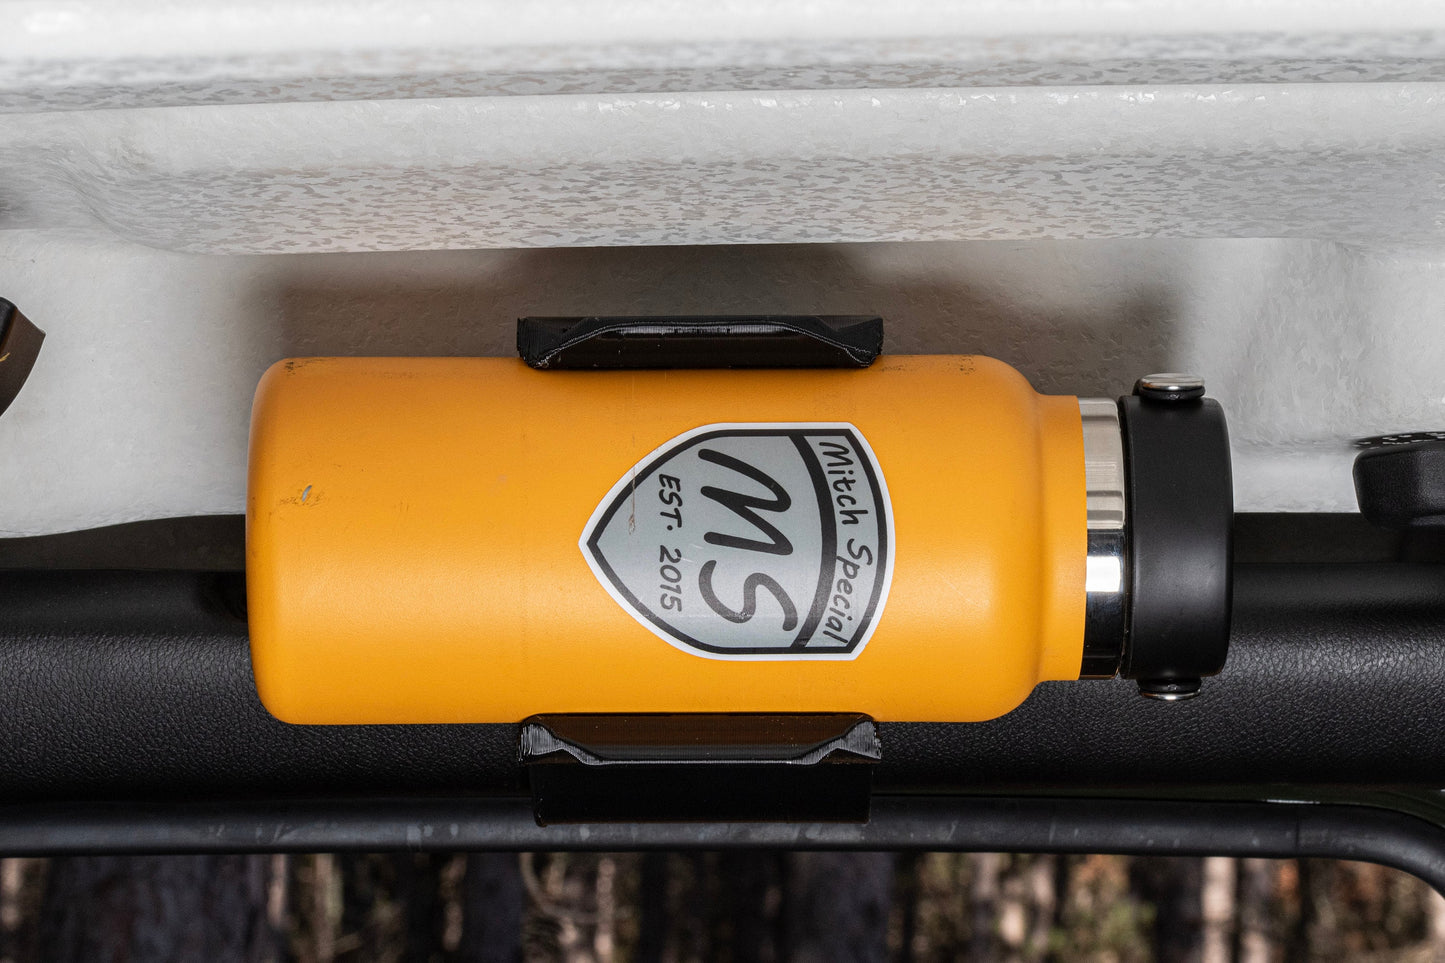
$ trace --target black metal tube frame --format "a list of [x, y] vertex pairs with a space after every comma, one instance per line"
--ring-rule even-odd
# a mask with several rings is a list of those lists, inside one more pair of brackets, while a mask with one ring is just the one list
[[1287, 802], [1236, 802], [1007, 797], [885, 796], [875, 798], [868, 823], [607, 823], [537, 826], [528, 798], [480, 797], [36, 804], [0, 805], [0, 854], [15, 856], [111, 853], [156, 854], [237, 852], [561, 850], [622, 851], [683, 848], [743, 848], [1058, 853], [1169, 856], [1223, 855], [1271, 858], [1320, 857], [1367, 861], [1410, 872], [1445, 894], [1445, 829], [1413, 815], [1370, 806]]

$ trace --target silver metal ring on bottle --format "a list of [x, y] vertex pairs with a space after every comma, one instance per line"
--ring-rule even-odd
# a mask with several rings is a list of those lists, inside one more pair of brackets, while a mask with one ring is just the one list
[[1127, 511], [1126, 470], [1117, 401], [1109, 399], [1079, 398], [1083, 429], [1087, 515], [1086, 602], [1084, 644], [1080, 678], [1111, 678], [1118, 672], [1125, 642], [1129, 578], [1127, 550]]

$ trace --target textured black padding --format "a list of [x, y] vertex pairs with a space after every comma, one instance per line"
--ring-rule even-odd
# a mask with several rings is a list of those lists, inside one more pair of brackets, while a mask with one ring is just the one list
[[228, 577], [180, 573], [62, 572], [35, 574], [9, 572], [0, 578], [0, 798], [188, 797], [198, 795], [267, 795], [297, 791], [424, 793], [445, 790], [517, 790], [516, 730], [513, 726], [299, 727], [277, 722], [260, 706], [251, 673], [245, 623], [227, 602]]
[[974, 726], [882, 725], [884, 780], [923, 785], [945, 780], [959, 787], [1112, 786], [1145, 788], [1187, 784], [1445, 785], [1445, 587], [1445, 566], [1385, 563], [1357, 565], [1236, 565], [1233, 630], [1226, 667], [1191, 701], [1167, 704], [1140, 698], [1126, 681], [1044, 683], [1018, 712]]
[[[1445, 565], [1370, 564], [1237, 566], [1234, 637], [1227, 667], [1191, 702], [1164, 705], [1139, 698], [1131, 681], [1046, 683], [1020, 710], [994, 722], [972, 725], [880, 724], [883, 755], [875, 789], [1051, 789], [1261, 784], [1445, 786]], [[276, 722], [258, 703], [251, 678], [244, 626], [229, 595], [228, 577], [179, 573], [0, 573], [0, 797], [9, 800], [274, 796], [287, 794], [517, 792], [516, 726], [296, 727]], [[948, 680], [920, 679], [920, 685], [948, 684]]]

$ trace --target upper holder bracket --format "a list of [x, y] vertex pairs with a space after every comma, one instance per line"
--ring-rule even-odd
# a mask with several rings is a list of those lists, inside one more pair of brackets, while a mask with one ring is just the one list
[[860, 368], [869, 366], [882, 350], [883, 320], [875, 316], [756, 316], [650, 317], [527, 317], [518, 319], [517, 340], [519, 354], [528, 365], [539, 370], [785, 367], [829, 367]]

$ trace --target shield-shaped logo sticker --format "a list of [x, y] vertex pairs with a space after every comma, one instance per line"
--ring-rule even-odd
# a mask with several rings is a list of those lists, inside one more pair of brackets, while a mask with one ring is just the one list
[[588, 563], [610, 595], [644, 626], [669, 643], [692, 654], [719, 659], [853, 659], [862, 651], [878, 623], [888, 594], [894, 554], [891, 505], [881, 469], [863, 434], [848, 423], [709, 424], [679, 435], [646, 456], [607, 493], [587, 523], [579, 544]]

